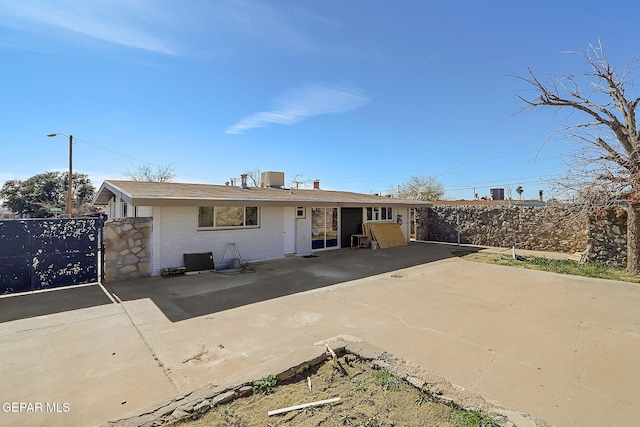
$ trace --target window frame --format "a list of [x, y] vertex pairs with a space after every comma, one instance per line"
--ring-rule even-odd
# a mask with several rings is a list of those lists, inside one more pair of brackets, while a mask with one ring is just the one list
[[[198, 206], [196, 213], [196, 220], [197, 230], [201, 230], [205, 231], [210, 230], [226, 230], [249, 229], [253, 229], [260, 228], [260, 206], [248, 206], [232, 205], [230, 206]], [[218, 226], [216, 225], [217, 221], [216, 208], [231, 208], [242, 209], [242, 225], [226, 225]], [[201, 225], [201, 209], [210, 209], [210, 211], [212, 225], [205, 226]], [[247, 224], [248, 214], [248, 209], [255, 209], [255, 224]]]
[[394, 222], [394, 207], [390, 205], [384, 206], [374, 206], [364, 207], [364, 212], [363, 214], [364, 222]]

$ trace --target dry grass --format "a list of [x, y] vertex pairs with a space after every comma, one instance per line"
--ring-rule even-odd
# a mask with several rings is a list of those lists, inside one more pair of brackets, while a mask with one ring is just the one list
[[[214, 408], [200, 418], [179, 423], [178, 427], [199, 427], [300, 426], [359, 426], [370, 427], [393, 426], [497, 426], [489, 417], [473, 411], [465, 411], [456, 406], [438, 403], [437, 391], [419, 390], [404, 382], [387, 370], [374, 370], [369, 363], [351, 355], [338, 359], [338, 368], [334, 368], [331, 363], [325, 363], [309, 370], [269, 390], [271, 382], [268, 376], [254, 383], [254, 394]], [[293, 411], [280, 415], [268, 416], [268, 411], [305, 403], [329, 399], [339, 396], [340, 402]]]
[[581, 265], [575, 261], [563, 259], [553, 259], [541, 257], [525, 257], [520, 260], [515, 260], [508, 256], [490, 253], [463, 251], [452, 251], [453, 254], [466, 260], [515, 267], [573, 275], [636, 283], [640, 283], [640, 276], [632, 275], [622, 268], [608, 265], [598, 261], [588, 262]]

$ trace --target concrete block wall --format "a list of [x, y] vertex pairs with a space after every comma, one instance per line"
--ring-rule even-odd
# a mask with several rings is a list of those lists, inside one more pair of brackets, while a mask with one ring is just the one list
[[152, 253], [150, 244], [152, 233], [152, 218], [118, 218], [104, 222], [104, 246], [105, 250], [104, 275], [107, 283], [144, 277], [148, 277], [151, 273], [152, 267]]
[[260, 228], [239, 228], [223, 230], [198, 230], [197, 224], [198, 218], [198, 207], [177, 207], [165, 206], [153, 208], [154, 233], [152, 241], [153, 251], [153, 275], [159, 275], [162, 269], [184, 266], [183, 253], [193, 253], [212, 252], [216, 268], [228, 268], [231, 259], [238, 257], [230, 243], [235, 244], [242, 258], [248, 262], [279, 258], [284, 256], [284, 231], [282, 218], [283, 214], [281, 207], [260, 207]]

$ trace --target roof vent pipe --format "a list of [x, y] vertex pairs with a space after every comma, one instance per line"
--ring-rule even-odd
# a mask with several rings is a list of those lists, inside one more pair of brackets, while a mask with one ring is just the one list
[[320, 181], [316, 179], [316, 180], [313, 181], [313, 188], [316, 189], [320, 189]]
[[247, 181], [247, 174], [241, 174], [241, 186], [243, 189], [247, 189], [248, 188]]

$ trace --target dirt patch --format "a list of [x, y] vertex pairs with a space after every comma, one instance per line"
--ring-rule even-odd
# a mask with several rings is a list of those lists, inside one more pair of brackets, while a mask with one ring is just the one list
[[[459, 422], [463, 416], [462, 411], [437, 401], [437, 397], [429, 390], [421, 391], [384, 369], [375, 369], [371, 363], [349, 354], [338, 359], [337, 369], [330, 361], [314, 367], [279, 384], [269, 394], [261, 394], [258, 390], [250, 396], [217, 406], [199, 419], [175, 424], [180, 427], [231, 426], [333, 426], [351, 425], [356, 426], [448, 426], [467, 425]], [[269, 411], [332, 398], [341, 398], [338, 402], [291, 411], [283, 414], [268, 416]], [[254, 389], [267, 388], [268, 378], [255, 382]]]
[[[168, 425], [182, 427], [227, 426], [236, 427], [265, 426], [363, 426], [367, 427], [398, 426], [424, 426], [547, 427], [545, 422], [527, 414], [510, 411], [496, 402], [487, 402], [483, 398], [376, 347], [363, 342], [332, 341], [331, 348], [336, 355], [335, 360], [329, 351], [321, 354], [316, 358], [276, 375], [268, 375], [255, 381], [224, 389], [203, 388], [165, 403], [156, 409], [139, 416], [110, 422], [110, 426], [161, 426]], [[339, 397], [338, 401], [269, 416], [268, 412], [293, 406], [326, 400]]]

